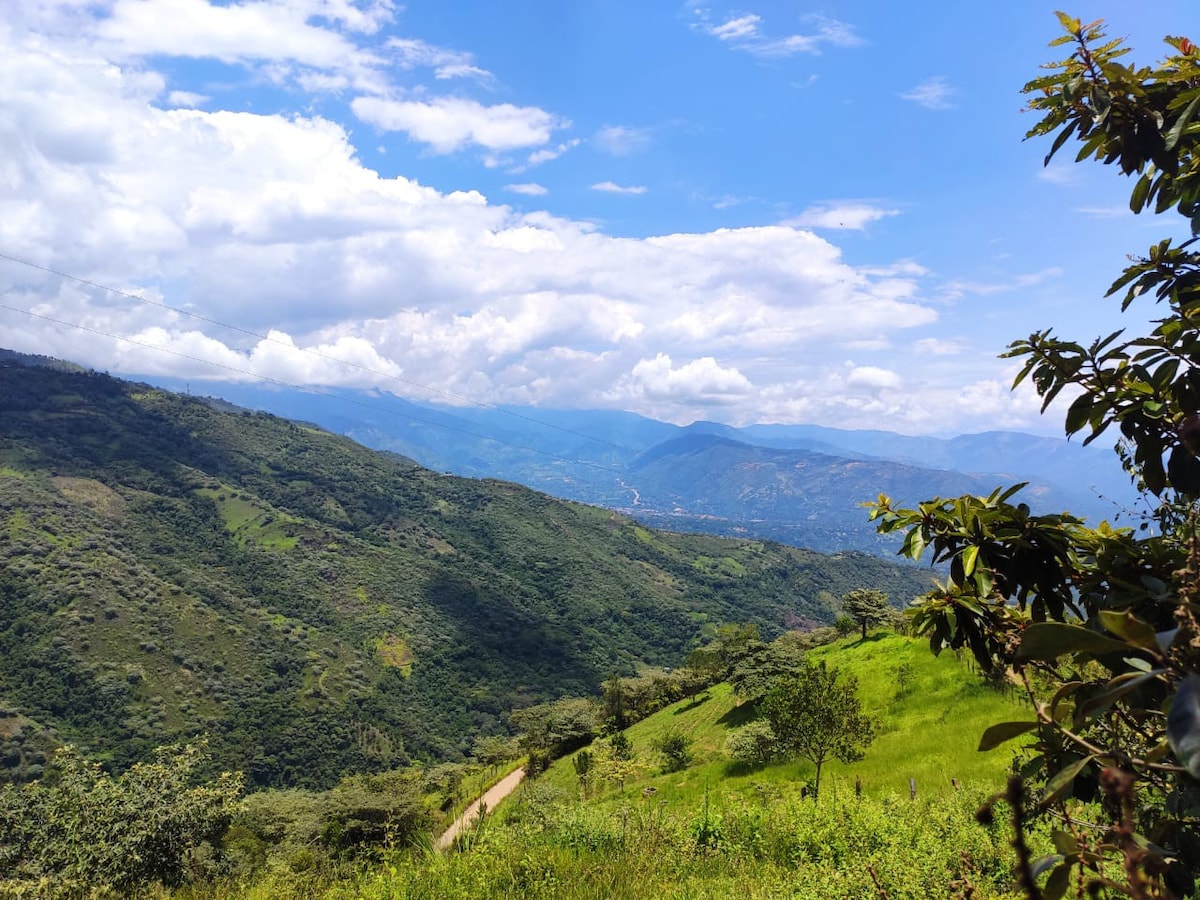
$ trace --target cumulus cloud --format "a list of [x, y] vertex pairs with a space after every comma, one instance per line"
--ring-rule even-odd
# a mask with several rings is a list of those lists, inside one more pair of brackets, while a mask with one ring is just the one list
[[801, 227], [810, 227], [843, 230], [864, 230], [869, 223], [891, 216], [897, 215], [900, 211], [893, 209], [888, 209], [861, 202], [839, 202], [813, 206], [784, 223]]
[[449, 153], [471, 144], [494, 150], [508, 150], [546, 144], [555, 130], [567, 127], [569, 123], [537, 107], [519, 107], [508, 103], [486, 106], [474, 100], [450, 97], [436, 98], [428, 101], [396, 100], [364, 95], [352, 101], [351, 108], [359, 118], [384, 130], [405, 132], [414, 140], [428, 144], [437, 153]]
[[319, 70], [364, 89], [378, 90], [382, 83], [380, 71], [384, 61], [378, 54], [361, 46], [352, 35], [373, 33], [395, 14], [391, 2], [356, 3], [351, 0], [255, 0], [222, 4], [201, 0], [115, 0], [106, 15], [95, 22], [92, 35], [101, 46], [117, 57], [168, 56], [217, 59], [228, 63], [267, 64], [276, 79], [298, 74], [296, 67]]
[[898, 374], [889, 370], [873, 366], [855, 366], [850, 371], [846, 379], [847, 385], [875, 390], [896, 389], [900, 387], [902, 382]]
[[753, 384], [734, 367], [723, 367], [711, 356], [696, 359], [676, 367], [669, 355], [660, 352], [652, 359], [639, 360], [633, 368], [626, 386], [630, 390], [656, 400], [668, 400], [674, 403], [691, 404], [725, 404], [738, 402], [752, 392]]
[[[1026, 409], [994, 388], [1005, 381], [983, 371], [968, 384], [976, 406], [962, 405], [958, 382], [907, 361], [910, 343], [929, 338], [939, 313], [926, 298], [928, 273], [910, 260], [849, 264], [837, 246], [809, 229], [780, 225], [617, 237], [586, 221], [512, 208], [473, 191], [439, 190], [402, 175], [386, 177], [364, 165], [347, 127], [313, 114], [272, 114], [170, 105], [166, 77], [113, 51], [92, 52], [0, 26], [0, 182], [0, 244], [7, 254], [128, 292], [122, 296], [0, 260], [0, 300], [22, 312], [0, 311], [5, 344], [119, 372], [218, 378], [273, 378], [296, 384], [374, 386], [418, 397], [454, 395], [481, 402], [624, 407], [661, 418], [686, 421], [716, 410], [724, 420], [827, 421], [866, 427], [884, 413], [920, 429], [989, 414], [988, 424], [1002, 425]], [[564, 147], [551, 142], [553, 116], [525, 106], [492, 118], [495, 108], [476, 104], [453, 126], [399, 118], [432, 147]], [[322, 0], [292, 0], [291, 10], [316, 9]], [[327, 1], [325, 11], [370, 8]], [[397, 111], [386, 104], [373, 110], [383, 120]]]
[[173, 90], [167, 94], [167, 101], [170, 105], [186, 107], [196, 107], [202, 105], [211, 98], [198, 93], [179, 90]]
[[955, 89], [949, 85], [945, 78], [937, 76], [925, 80], [911, 89], [900, 94], [901, 98], [911, 101], [927, 109], [934, 110], [946, 110], [954, 107], [953, 98], [956, 93]]
[[625, 186], [619, 185], [611, 181], [605, 181], [591, 185], [591, 189], [595, 191], [610, 193], [632, 195], [639, 195], [647, 193], [647, 187], [637, 185]]

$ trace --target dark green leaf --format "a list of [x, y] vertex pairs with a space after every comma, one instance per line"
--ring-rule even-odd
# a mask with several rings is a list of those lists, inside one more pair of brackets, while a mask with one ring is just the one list
[[1130, 648], [1128, 644], [1079, 626], [1056, 622], [1043, 622], [1030, 625], [1025, 629], [1017, 655], [1019, 659], [1036, 660], [1053, 660], [1063, 655], [1080, 652], [1096, 655], [1115, 652], [1127, 652]]
[[1034, 730], [1038, 727], [1038, 722], [1033, 721], [1012, 722], [998, 723], [987, 728], [981, 738], [978, 748], [981, 752], [990, 750], [1016, 737]]

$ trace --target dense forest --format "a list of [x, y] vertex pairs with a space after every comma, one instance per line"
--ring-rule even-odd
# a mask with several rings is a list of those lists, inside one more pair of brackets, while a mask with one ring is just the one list
[[791, 626], [832, 621], [835, 598], [853, 588], [880, 587], [901, 603], [927, 586], [929, 572], [850, 553], [829, 557], [781, 545], [655, 532], [605, 510], [561, 502], [510, 484], [442, 476], [395, 455], [375, 452], [307, 425], [90, 373], [9, 360], [0, 369], [0, 604], [0, 757], [7, 779], [38, 778], [53, 745], [66, 740], [121, 769], [167, 742], [207, 733], [216, 764], [244, 771], [252, 785], [328, 787], [347, 772], [383, 770], [417, 759], [459, 759], [477, 736], [506, 732], [510, 710], [559, 696], [593, 694], [608, 676], [679, 663], [716, 623], [745, 620], [770, 637]]

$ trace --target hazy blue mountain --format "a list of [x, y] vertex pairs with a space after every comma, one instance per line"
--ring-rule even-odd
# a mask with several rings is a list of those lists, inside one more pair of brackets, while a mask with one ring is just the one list
[[[820, 550], [859, 549], [888, 554], [895, 545], [876, 537], [860, 505], [884, 492], [907, 503], [965, 492], [987, 492], [1001, 484], [1031, 481], [1022, 498], [1037, 510], [1070, 510], [1091, 520], [1115, 518], [1135, 496], [1109, 447], [1084, 447], [1078, 442], [1014, 432], [993, 432], [949, 438], [907, 436], [883, 431], [850, 431], [810, 425], [753, 425], [741, 428], [703, 421], [682, 427], [621, 411], [482, 407], [410, 402], [386, 393], [343, 390], [312, 392], [259, 385], [204, 384], [197, 392], [212, 392], [238, 404], [314, 423], [374, 448], [398, 452], [430, 468], [462, 476], [511, 480], [563, 498], [614, 508], [661, 527], [768, 538]], [[149, 379], [172, 389], [183, 390], [183, 382]]]

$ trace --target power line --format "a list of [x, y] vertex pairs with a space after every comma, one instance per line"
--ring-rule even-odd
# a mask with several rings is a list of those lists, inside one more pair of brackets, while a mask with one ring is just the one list
[[75, 329], [234, 373], [331, 399], [352, 404], [483, 440], [490, 441], [559, 461], [614, 474], [620, 470], [585, 460], [568, 458], [537, 448], [519, 444], [490, 435], [481, 434], [433, 420], [398, 411], [384, 406], [263, 375], [252, 371], [194, 356], [157, 345], [120, 335], [80, 323], [61, 319], [1, 303], [0, 309], [21, 314], [31, 318]]
[[[0, 258], [102, 291], [236, 332], [269, 343], [275, 344], [384, 379], [394, 381], [486, 410], [492, 411], [547, 428], [609, 446], [627, 452], [633, 452], [628, 448], [602, 438], [548, 422], [409, 379], [381, 371], [310, 348], [299, 347], [292, 343], [240, 326], [228, 323], [163, 302], [112, 287], [1, 252]], [[271, 380], [255, 373], [246, 373], [265, 380]]]

